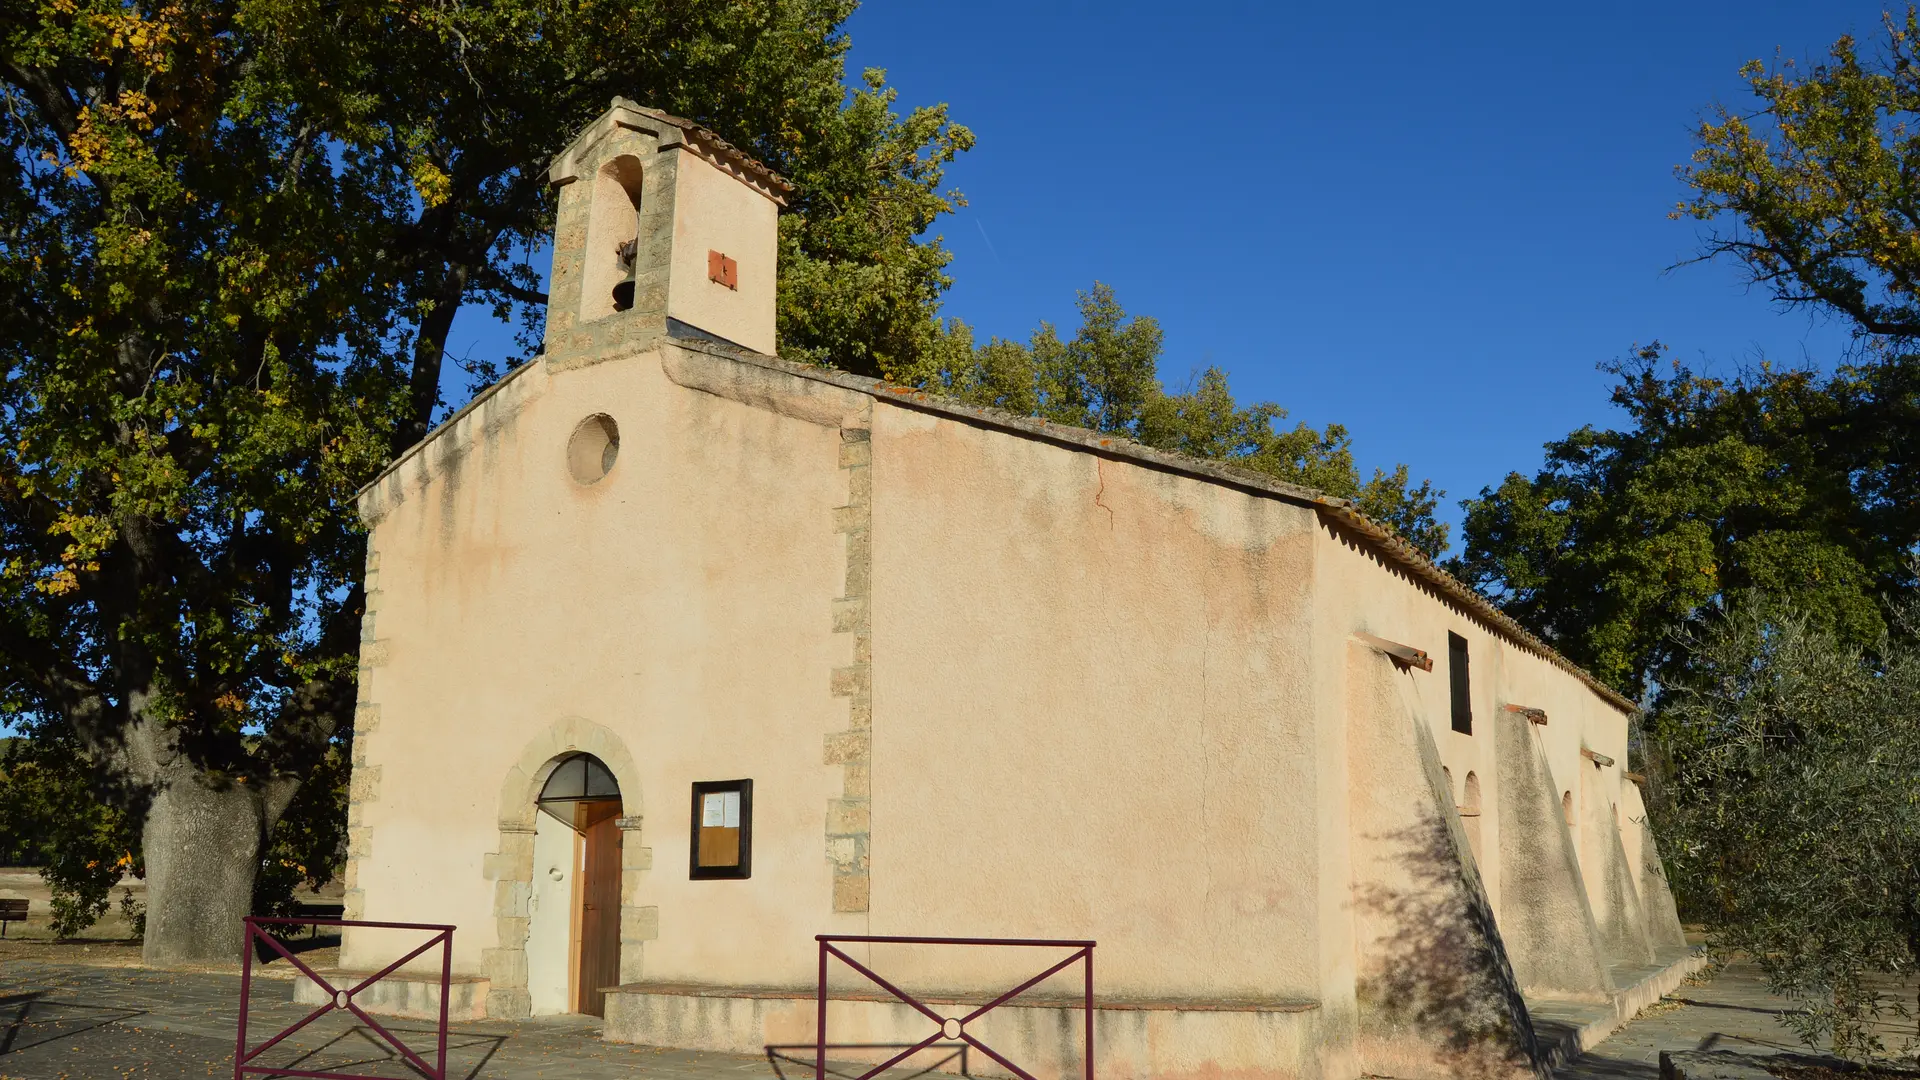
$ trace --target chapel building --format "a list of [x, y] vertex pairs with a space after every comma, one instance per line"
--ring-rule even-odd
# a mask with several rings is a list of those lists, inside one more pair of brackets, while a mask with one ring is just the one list
[[[818, 933], [1096, 940], [1095, 1062], [1102, 1077], [1531, 1077], [1670, 989], [1692, 965], [1627, 753], [1633, 707], [1343, 500], [1224, 466], [776, 357], [774, 310], [782, 179], [697, 125], [618, 99], [551, 166], [559, 198], [545, 348], [400, 457], [359, 498], [370, 536], [347, 874], [347, 918], [453, 924], [458, 1016], [601, 1015], [608, 1040], [748, 1052], [814, 1042]], [[1035, 958], [1000, 951], [872, 945], [857, 954], [917, 994], [975, 1003], [1031, 973]], [[1083, 1075], [1080, 1016], [1067, 984], [982, 1018], [973, 1033], [1043, 1079]], [[912, 1043], [929, 1023], [840, 968], [833, 970], [832, 1042]], [[342, 966], [375, 971], [395, 956], [391, 933], [349, 930]]]

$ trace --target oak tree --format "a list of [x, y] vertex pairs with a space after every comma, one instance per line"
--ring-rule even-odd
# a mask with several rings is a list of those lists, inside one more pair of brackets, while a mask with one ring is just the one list
[[1781, 305], [1841, 320], [1858, 338], [1851, 359], [1828, 372], [1760, 364], [1721, 378], [1660, 362], [1657, 344], [1613, 365], [1613, 400], [1627, 415], [1619, 429], [1584, 428], [1548, 445], [1545, 465], [1531, 477], [1515, 473], [1467, 504], [1464, 551], [1454, 570], [1500, 600], [1520, 621], [1630, 696], [1678, 678], [1689, 653], [1676, 638], [1751, 592], [1792, 594], [1815, 623], [1854, 644], [1872, 641], [1885, 623], [1883, 595], [1913, 581], [1906, 557], [1920, 538], [1920, 261], [1920, 17], [1911, 9], [1886, 21], [1884, 41], [1866, 55], [1851, 37], [1841, 37], [1819, 64], [1753, 61], [1741, 69], [1751, 106], [1712, 109], [1696, 129], [1697, 152], [1678, 174], [1690, 192], [1673, 216], [1701, 223], [1702, 259], [1730, 261]]
[[1920, 1050], [1920, 1021], [1911, 981], [1920, 971], [1920, 725], [1920, 654], [1915, 651], [1920, 594], [1910, 592], [1892, 605], [1888, 632], [1863, 644], [1846, 641], [1787, 600], [1761, 592], [1741, 599], [1687, 638], [1692, 661], [1683, 679], [1668, 688], [1656, 731], [1669, 773], [1653, 823], [1684, 904], [1707, 923], [1715, 950], [1747, 956], [1766, 976], [1773, 991], [1795, 998], [1800, 1007], [1782, 1018], [1808, 1045], [1858, 1060], [1894, 1053], [1912, 1060]]
[[1608, 430], [1587, 426], [1547, 445], [1546, 463], [1531, 478], [1517, 473], [1465, 503], [1464, 551], [1450, 566], [1529, 628], [1630, 697], [1677, 679], [1690, 654], [1681, 637], [1745, 594], [1790, 594], [1816, 624], [1857, 645], [1874, 639], [1884, 627], [1881, 594], [1912, 581], [1906, 555], [1920, 527], [1915, 451], [1920, 426], [1920, 361], [1892, 358], [1828, 373], [1761, 366], [1721, 379], [1664, 361], [1656, 344], [1610, 366], [1617, 380], [1611, 398], [1628, 422]]
[[[71, 738], [104, 798], [139, 821], [150, 894], [145, 954], [159, 963], [228, 959], [250, 905], [267, 836], [352, 725], [364, 539], [351, 513], [353, 492], [435, 421], [448, 333], [461, 306], [481, 302], [535, 330], [544, 298], [529, 260], [552, 226], [546, 162], [617, 94], [698, 119], [796, 181], [795, 209], [783, 224], [782, 332], [797, 347], [869, 367], [909, 362], [928, 342], [946, 254], [921, 234], [952, 201], [938, 189], [943, 164], [972, 140], [937, 107], [899, 116], [878, 72], [849, 94], [843, 80], [849, 0], [520, 0], [444, 5], [225, 0], [12, 0], [0, 5], [0, 136], [9, 166], [0, 180], [0, 358], [0, 676], [14, 721], [47, 738]], [[866, 305], [857, 319], [823, 315], [852, 294]]]

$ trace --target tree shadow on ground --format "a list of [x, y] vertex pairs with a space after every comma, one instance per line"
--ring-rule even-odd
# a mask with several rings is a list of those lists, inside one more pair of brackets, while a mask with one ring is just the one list
[[0, 1056], [82, 1034], [88, 1031], [145, 1014], [147, 1010], [108, 1006], [95, 1006], [49, 999], [42, 990], [0, 996]]
[[[266, 1067], [290, 1070], [325, 1071], [390, 1067], [414, 1075], [425, 1076], [374, 1030], [364, 1025], [355, 1025], [318, 1045], [306, 1047], [289, 1059]], [[447, 1075], [450, 1080], [474, 1080], [512, 1036], [468, 1033], [449, 1031], [447, 1049]], [[432, 1062], [436, 1056], [437, 1029], [386, 1026], [387, 1031], [425, 1061]], [[464, 1051], [478, 1051], [479, 1059], [470, 1065], [456, 1062], [456, 1056], [465, 1056]]]
[[1797, 1011], [1791, 1007], [1771, 1008], [1701, 1000], [1691, 998], [1669, 995], [1667, 1000], [1683, 1005], [1710, 1009], [1740, 1011], [1776, 1016], [1782, 1016]]

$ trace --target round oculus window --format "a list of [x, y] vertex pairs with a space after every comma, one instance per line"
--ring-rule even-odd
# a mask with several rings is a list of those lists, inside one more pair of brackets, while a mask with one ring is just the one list
[[567, 449], [568, 469], [573, 479], [583, 485], [591, 485], [603, 478], [612, 468], [618, 456], [619, 444], [618, 427], [612, 418], [604, 414], [594, 414], [577, 424], [569, 440]]

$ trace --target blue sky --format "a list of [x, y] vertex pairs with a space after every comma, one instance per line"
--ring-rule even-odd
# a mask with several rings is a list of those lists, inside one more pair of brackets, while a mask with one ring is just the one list
[[[1041, 319], [1072, 326], [1075, 291], [1105, 280], [1130, 312], [1155, 316], [1167, 332], [1162, 377], [1178, 386], [1195, 367], [1222, 365], [1242, 400], [1272, 399], [1309, 424], [1347, 424], [1363, 470], [1403, 461], [1450, 492], [1442, 514], [1457, 521], [1457, 500], [1539, 462], [1541, 444], [1586, 423], [1613, 423], [1598, 363], [1656, 337], [1688, 361], [1724, 369], [1760, 357], [1831, 365], [1848, 341], [1842, 326], [1777, 309], [1729, 264], [1670, 268], [1696, 251], [1697, 225], [1665, 216], [1682, 194], [1672, 168], [1691, 153], [1691, 125], [1714, 101], [1745, 105], [1737, 68], [1748, 58], [1818, 58], [1840, 33], [1877, 34], [1881, 7], [1852, 0], [1803, 3], [1253, 5], [872, 0], [851, 19], [852, 77], [864, 66], [885, 67], [905, 106], [946, 101], [979, 142], [949, 173], [969, 204], [938, 227], [955, 256], [945, 311], [987, 334], [1024, 338]], [[472, 311], [456, 329], [456, 346], [484, 354], [494, 337]]]

